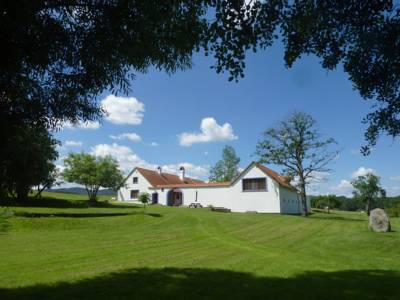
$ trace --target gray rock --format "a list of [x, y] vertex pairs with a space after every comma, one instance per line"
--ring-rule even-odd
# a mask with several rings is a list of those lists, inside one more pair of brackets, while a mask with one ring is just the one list
[[369, 225], [370, 229], [376, 232], [389, 232], [391, 229], [390, 221], [389, 218], [383, 209], [377, 208], [370, 212], [369, 223]]

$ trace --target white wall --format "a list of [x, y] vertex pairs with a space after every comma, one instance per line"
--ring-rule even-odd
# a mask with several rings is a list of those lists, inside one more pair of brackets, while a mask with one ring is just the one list
[[288, 214], [300, 214], [301, 212], [300, 204], [300, 200], [296, 192], [289, 189], [281, 186], [280, 189], [280, 197], [281, 209], [281, 213]]
[[[188, 205], [196, 201], [196, 190], [197, 192], [197, 202], [205, 206], [210, 205], [224, 207], [228, 208], [235, 212], [239, 212], [254, 211], [268, 213], [280, 213], [279, 186], [273, 179], [265, 175], [266, 174], [256, 167], [253, 167], [245, 174], [231, 187], [208, 187], [186, 188], [181, 188], [183, 195], [183, 205]], [[267, 191], [257, 192], [242, 192], [242, 178], [260, 178], [267, 178]], [[160, 189], [156, 191], [159, 193], [159, 203], [166, 205], [167, 194], [170, 189], [165, 189], [162, 192]]]
[[[138, 202], [138, 200], [136, 199], [130, 199], [130, 194], [131, 190], [139, 190], [139, 193], [143, 192], [147, 192], [151, 195], [154, 191], [155, 190], [148, 189], [152, 186], [150, 184], [146, 179], [146, 178], [141, 175], [136, 169], [132, 174], [130, 174], [125, 183], [125, 187], [121, 188], [118, 192], [118, 201], [133, 201]], [[133, 177], [138, 177], [138, 183], [133, 183]]]

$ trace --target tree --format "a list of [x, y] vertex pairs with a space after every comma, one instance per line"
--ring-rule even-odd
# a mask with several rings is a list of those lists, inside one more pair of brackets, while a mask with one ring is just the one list
[[123, 183], [124, 176], [119, 169], [118, 162], [110, 156], [101, 157], [88, 154], [82, 152], [80, 153], [70, 153], [64, 161], [65, 169], [62, 174], [63, 178], [67, 181], [77, 183], [85, 186], [87, 192], [89, 197], [89, 201], [96, 202], [97, 200], [97, 193], [100, 187], [107, 188], [118, 189]]
[[284, 167], [284, 172], [288, 174], [291, 178], [297, 177], [300, 191], [302, 212], [303, 217], [307, 215], [307, 205], [306, 186], [310, 181], [315, 180], [318, 174], [329, 171], [328, 164], [339, 154], [335, 151], [330, 153], [329, 147], [336, 142], [331, 138], [323, 139], [321, 135], [316, 128], [316, 122], [310, 115], [300, 112], [294, 112], [285, 120], [281, 121], [277, 127], [267, 129], [263, 135], [263, 139], [258, 142], [256, 149], [256, 153], [261, 163], [269, 163], [279, 165]]
[[144, 210], [146, 209], [146, 205], [148, 204], [150, 200], [150, 196], [149, 193], [143, 192], [139, 194], [139, 200], [144, 206]]
[[236, 153], [233, 147], [229, 146], [224, 146], [222, 153], [222, 159], [217, 162], [214, 167], [211, 167], [209, 180], [212, 182], [224, 182], [233, 180], [239, 173], [238, 169], [239, 169], [240, 158], [236, 156]]
[[5, 140], [1, 147], [0, 164], [0, 189], [10, 194], [16, 194], [18, 200], [23, 201], [27, 199], [28, 194], [32, 187], [40, 185], [46, 182], [55, 169], [54, 161], [58, 158], [58, 154], [56, 150], [58, 143], [45, 128], [30, 128], [26, 126], [15, 126], [13, 129], [13, 135], [12, 142]]
[[2, 1], [0, 5], [0, 43], [5, 46], [0, 63], [0, 129], [12, 123], [34, 125], [39, 123], [51, 127], [63, 121], [91, 120], [100, 118], [103, 112], [95, 97], [105, 89], [126, 92], [129, 88], [129, 80], [137, 73], [144, 73], [152, 66], [170, 73], [191, 67], [193, 51], [201, 51], [214, 56], [216, 73], [229, 72], [229, 81], [244, 76], [246, 50], [256, 51], [270, 46], [280, 38], [286, 50], [284, 55], [286, 66], [291, 67], [299, 57], [311, 54], [320, 58], [322, 67], [331, 71], [339, 65], [343, 66], [354, 86], [364, 99], [378, 100], [375, 108], [363, 121], [369, 125], [365, 135], [368, 144], [363, 150], [366, 155], [382, 132], [395, 137], [400, 134], [400, 67], [400, 54], [398, 40], [400, 29], [400, 9], [393, 0], [311, 1], [306, 0], [234, 1], [201, 0], [197, 1], [185, 0], [170, 1], [142, 0], [94, 1], [70, 0], [44, 1]]
[[367, 213], [369, 217], [372, 207], [373, 203], [376, 203], [379, 196], [383, 198], [386, 197], [386, 193], [384, 189], [380, 185], [380, 178], [372, 173], [369, 173], [363, 176], [359, 176], [351, 182], [354, 188], [353, 194], [354, 198], [358, 200], [366, 206]]
[[340, 208], [342, 204], [342, 201], [335, 195], [319, 195], [321, 196], [316, 196], [311, 199], [311, 205], [312, 207], [321, 208], [329, 207], [331, 209]]
[[56, 168], [54, 168], [53, 171], [49, 172], [48, 174], [37, 187], [37, 192], [36, 196], [37, 198], [41, 198], [42, 192], [46, 189], [48, 189], [55, 185], [57, 186], [62, 184], [63, 183], [59, 180], [60, 178], [60, 171]]

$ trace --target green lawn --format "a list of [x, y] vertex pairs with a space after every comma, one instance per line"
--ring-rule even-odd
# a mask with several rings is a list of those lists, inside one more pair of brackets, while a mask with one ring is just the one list
[[16, 215], [0, 222], [0, 299], [74, 299], [78, 298], [107, 299], [241, 299], [400, 299], [400, 219], [392, 219], [393, 232], [384, 234], [373, 233], [368, 230], [366, 216], [359, 213], [334, 212], [330, 214], [316, 213], [309, 217], [238, 213], [222, 213], [212, 212], [207, 209], [194, 209], [151, 206], [143, 214], [143, 208], [132, 205], [102, 203], [99, 207], [88, 207], [80, 196], [46, 194], [60, 199], [40, 201], [35, 207], [10, 207]]

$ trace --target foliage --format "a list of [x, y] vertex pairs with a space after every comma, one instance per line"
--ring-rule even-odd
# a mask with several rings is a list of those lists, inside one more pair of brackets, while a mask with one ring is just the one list
[[313, 197], [312, 198], [310, 202], [311, 206], [317, 208], [323, 208], [328, 207], [331, 209], [336, 209], [341, 207], [342, 201], [335, 195], [329, 195], [323, 196], [322, 195]]
[[56, 149], [58, 143], [45, 128], [30, 128], [26, 126], [15, 126], [11, 128], [12, 136], [12, 140], [7, 140], [2, 144], [0, 152], [0, 189], [10, 194], [16, 194], [18, 199], [21, 201], [26, 199], [28, 193], [33, 186], [37, 186], [47, 184], [49, 179], [56, 169], [54, 162], [58, 157]]
[[363, 203], [366, 207], [367, 212], [368, 216], [369, 216], [374, 204], [376, 205], [378, 197], [386, 197], [386, 193], [384, 189], [380, 185], [380, 177], [377, 176], [371, 173], [369, 173], [363, 176], [359, 176], [351, 182], [355, 190], [353, 192], [354, 198]]
[[209, 180], [212, 182], [224, 182], [233, 180], [239, 173], [238, 169], [239, 169], [240, 158], [236, 154], [234, 148], [230, 146], [224, 146], [222, 154], [222, 159], [220, 160], [211, 168]]
[[287, 66], [291, 67], [297, 59], [304, 55], [313, 54], [320, 58], [322, 67], [331, 71], [339, 65], [343, 66], [354, 86], [363, 98], [377, 100], [374, 110], [363, 121], [369, 125], [365, 135], [369, 145], [363, 149], [365, 154], [376, 142], [381, 131], [395, 137], [400, 134], [400, 105], [399, 96], [400, 76], [398, 42], [400, 27], [400, 9], [392, 0], [374, 1], [355, 0], [351, 1], [287, 1], [283, 0], [255, 1], [178, 0], [172, 1], [141, 0], [137, 1], [90, 1], [90, 3], [75, 0], [71, 1], [22, 1], [2, 1], [0, 5], [1, 12], [1, 44], [5, 46], [0, 64], [0, 129], [9, 124], [21, 124], [53, 126], [62, 121], [93, 120], [101, 117], [102, 112], [95, 97], [105, 89], [127, 92], [129, 88], [129, 81], [137, 73], [143, 73], [153, 66], [169, 73], [192, 66], [191, 60], [194, 50], [214, 55], [216, 72], [229, 72], [229, 81], [244, 76], [246, 50], [256, 51], [271, 46], [275, 40], [281, 39], [285, 48], [284, 60]]
[[263, 139], [258, 142], [256, 150], [256, 154], [259, 158], [260, 162], [279, 165], [284, 167], [284, 172], [288, 174], [292, 177], [298, 177], [301, 198], [302, 212], [304, 216], [307, 214], [306, 185], [315, 180], [317, 175], [329, 170], [327, 166], [337, 155], [337, 152], [330, 152], [329, 147], [336, 142], [331, 138], [323, 139], [321, 135], [316, 128], [316, 122], [310, 115], [300, 112], [294, 112], [285, 120], [281, 121], [277, 127], [270, 128], [265, 131], [263, 135]]
[[45, 189], [49, 189], [54, 186], [58, 186], [62, 184], [62, 182], [60, 179], [60, 171], [56, 168], [54, 168], [54, 170], [48, 173], [46, 177], [42, 180], [41, 184], [37, 186], [37, 192], [36, 197], [39, 198], [41, 197], [42, 193]]
[[66, 167], [62, 174], [64, 179], [69, 182], [74, 182], [85, 186], [90, 201], [96, 201], [97, 197], [97, 193], [100, 187], [107, 188], [118, 189], [123, 183], [124, 178], [123, 175], [119, 169], [118, 162], [110, 156], [100, 157], [80, 152], [82, 153], [70, 153], [64, 161], [65, 167]]
[[138, 198], [139, 202], [141, 202], [144, 206], [144, 208], [145, 210], [147, 205], [150, 201], [150, 197], [149, 193], [143, 192], [142, 191], [139, 195], [139, 200]]
[[[397, 299], [400, 289], [400, 263], [398, 258], [400, 243], [400, 218], [391, 219], [394, 231], [385, 236], [371, 234], [365, 226], [366, 214], [335, 211], [331, 214], [314, 213], [306, 220], [300, 217], [270, 214], [217, 214], [205, 209], [192, 209], [156, 206], [148, 206], [148, 214], [143, 214], [136, 204], [119, 204], [100, 207], [77, 208], [56, 206], [56, 202], [72, 201], [73, 195], [65, 194], [64, 198], [50, 202], [55, 207], [11, 207], [20, 217], [11, 219], [13, 229], [1, 236], [0, 253], [2, 270], [0, 280], [2, 299], [123, 299], [133, 295], [138, 299], [255, 299], [265, 299], [267, 295], [274, 295], [273, 299]], [[298, 286], [313, 286], [305, 291]], [[384, 259], [377, 253], [381, 253], [385, 249]], [[34, 249], [41, 255], [32, 255]], [[76, 217], [65, 217], [74, 213]]]

